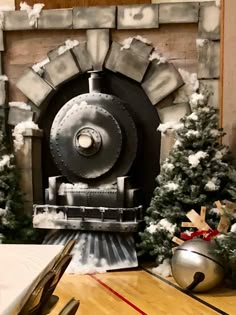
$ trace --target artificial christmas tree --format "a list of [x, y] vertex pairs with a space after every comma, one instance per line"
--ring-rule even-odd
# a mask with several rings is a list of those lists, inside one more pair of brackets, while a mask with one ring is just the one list
[[23, 215], [23, 196], [20, 190], [17, 172], [14, 161], [14, 155], [9, 153], [9, 149], [7, 148], [4, 133], [0, 130], [0, 226], [1, 242], [8, 243], [28, 243], [35, 242], [38, 236], [32, 226], [32, 219]]
[[159, 130], [163, 132], [172, 125], [176, 133], [176, 141], [168, 157], [162, 165], [160, 174], [157, 178], [158, 185], [156, 188], [145, 218], [146, 224], [144, 231], [140, 233], [141, 239], [140, 250], [141, 248], [141, 254], [147, 252], [155, 257], [158, 265], [165, 263], [172, 257], [172, 248], [176, 246], [172, 241], [174, 235], [178, 236], [181, 231], [181, 222], [184, 221], [186, 213], [192, 209], [199, 211], [202, 205], [206, 206], [208, 210], [206, 220], [212, 228], [216, 227], [219, 220], [219, 211], [213, 207], [214, 201], [227, 199], [232, 201], [236, 199], [236, 178], [234, 169], [228, 148], [220, 143], [220, 139], [224, 134], [223, 130], [218, 128], [218, 110], [207, 105], [207, 99], [202, 94], [194, 93], [190, 98], [191, 114], [182, 118], [178, 124], [168, 124], [159, 126]]

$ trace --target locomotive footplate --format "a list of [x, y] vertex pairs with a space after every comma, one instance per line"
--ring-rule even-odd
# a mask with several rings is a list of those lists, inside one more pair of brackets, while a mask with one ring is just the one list
[[129, 208], [119, 208], [97, 207], [73, 206], [42, 205], [41, 205], [34, 205], [33, 224], [34, 228], [53, 229], [62, 229], [99, 231], [126, 232], [138, 232], [140, 225], [143, 221], [142, 206], [140, 206]]

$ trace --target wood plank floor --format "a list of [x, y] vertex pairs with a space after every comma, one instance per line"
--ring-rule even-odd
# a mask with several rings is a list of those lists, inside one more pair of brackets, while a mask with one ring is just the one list
[[155, 315], [212, 315], [217, 314], [228, 315], [236, 315], [236, 291], [222, 289], [217, 291], [194, 296], [190, 296], [175, 287], [172, 281], [167, 281], [152, 275], [146, 271], [141, 269], [141, 270], [109, 272], [103, 274], [87, 275], [72, 275], [64, 274], [54, 294], [59, 297], [59, 301], [49, 315], [57, 315], [59, 311], [72, 296], [81, 301], [80, 308], [76, 314], [81, 315], [136, 315], [140, 314]]

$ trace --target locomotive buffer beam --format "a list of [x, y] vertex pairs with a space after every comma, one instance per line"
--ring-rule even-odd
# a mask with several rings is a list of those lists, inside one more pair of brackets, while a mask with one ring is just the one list
[[34, 205], [33, 221], [33, 225], [35, 228], [52, 229], [63, 229], [87, 231], [95, 231], [118, 232], [137, 232], [139, 229], [143, 221], [142, 206], [130, 208], [119, 208], [97, 207], [73, 206], [42, 205]]

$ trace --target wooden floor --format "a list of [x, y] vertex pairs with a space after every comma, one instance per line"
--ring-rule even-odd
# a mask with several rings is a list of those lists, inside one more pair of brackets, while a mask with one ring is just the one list
[[54, 294], [59, 297], [58, 302], [49, 315], [57, 315], [59, 311], [68, 300], [73, 296], [81, 302], [79, 310], [76, 314], [81, 315], [136, 315], [140, 314], [157, 315], [202, 315], [225, 314], [236, 315], [236, 290], [228, 290], [221, 288], [212, 292], [196, 295], [189, 295], [178, 288], [171, 279], [169, 280], [159, 278], [151, 274], [145, 270], [141, 269], [140, 270], [113, 272], [108, 272], [103, 274], [87, 275], [72, 275], [64, 274]]

